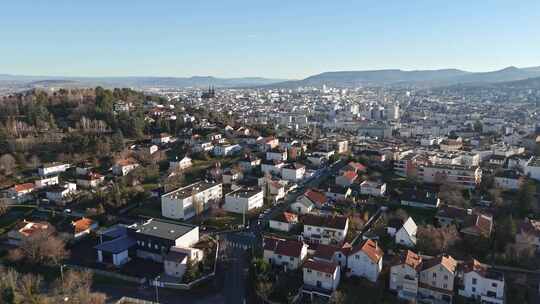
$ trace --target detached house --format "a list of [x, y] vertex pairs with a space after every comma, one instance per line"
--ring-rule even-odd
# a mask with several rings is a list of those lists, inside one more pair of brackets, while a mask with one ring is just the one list
[[303, 237], [309, 240], [313, 243], [332, 244], [341, 244], [345, 239], [348, 230], [349, 222], [349, 218], [342, 216], [321, 216], [312, 214], [308, 214], [303, 217], [302, 221], [304, 225]]
[[113, 175], [114, 174], [120, 176], [124, 176], [138, 167], [140, 165], [134, 159], [130, 158], [126, 159], [120, 160], [115, 163], [115, 164], [112, 168]]
[[342, 187], [346, 187], [350, 186], [357, 180], [358, 176], [354, 171], [345, 171], [340, 175], [336, 177], [335, 181], [336, 185], [338, 185]]
[[384, 196], [386, 192], [386, 183], [377, 182], [371, 181], [367, 181], [362, 182], [360, 185], [361, 194], [366, 195], [375, 196], [377, 197]]
[[73, 228], [73, 237], [76, 239], [82, 238], [98, 228], [98, 223], [91, 219], [84, 217], [80, 219], [72, 222], [71, 224]]
[[35, 185], [32, 183], [25, 183], [23, 184], [19, 184], [15, 185], [8, 190], [8, 196], [15, 201], [15, 202], [20, 203], [26, 202], [32, 199], [32, 195], [31, 194], [35, 189]]
[[192, 159], [186, 156], [182, 157], [179, 161], [177, 157], [175, 160], [169, 162], [169, 168], [171, 171], [184, 170], [191, 167], [192, 165]]
[[303, 267], [303, 280], [304, 284], [303, 289], [303, 293], [312, 295], [314, 294], [329, 297], [335, 289], [336, 290], [339, 284], [341, 276], [340, 268], [337, 264], [323, 261], [309, 259], [311, 260], [306, 261]]
[[303, 179], [306, 172], [306, 170], [305, 166], [299, 163], [294, 163], [292, 164], [288, 164], [282, 167], [281, 170], [281, 174], [283, 179], [288, 181], [297, 182]]
[[294, 240], [289, 240], [265, 237], [263, 241], [263, 258], [272, 265], [281, 266], [288, 270], [298, 269], [303, 262], [307, 255], [308, 249], [308, 245], [300, 241]]
[[17, 246], [27, 239], [31, 237], [36, 233], [43, 232], [48, 232], [52, 231], [53, 227], [49, 223], [43, 222], [34, 222], [23, 220], [23, 222], [18, 224], [15, 229], [9, 231], [7, 235], [8, 237], [8, 244]]
[[347, 259], [348, 275], [353, 276], [363, 277], [372, 282], [376, 282], [382, 269], [383, 250], [378, 245], [376, 241], [368, 239], [364, 241], [360, 245], [353, 247]]
[[269, 226], [271, 229], [288, 232], [298, 224], [298, 215], [295, 214], [290, 212], [280, 212], [277, 217], [269, 220]]
[[473, 259], [463, 264], [460, 270], [460, 288], [458, 291], [459, 295], [479, 301], [480, 303], [499, 304], [505, 304], [505, 299], [504, 295], [505, 287], [505, 281], [503, 273], [494, 270], [474, 259]]
[[316, 249], [313, 258], [316, 260], [320, 260], [328, 262], [336, 263], [345, 271], [347, 264], [347, 258], [350, 253], [352, 248], [349, 243], [345, 243], [341, 246], [330, 245], [318, 244], [316, 245]]
[[429, 259], [423, 261], [422, 265], [422, 269], [420, 273], [419, 290], [418, 289], [419, 298], [425, 301], [436, 300], [448, 303], [452, 303], [454, 291], [454, 280], [457, 274], [457, 261], [450, 256], [446, 255], [442, 255], [437, 257]]
[[311, 212], [314, 207], [320, 208], [329, 201], [325, 193], [315, 189], [309, 189], [292, 204], [291, 205], [291, 210], [299, 214], [306, 214]]
[[400, 299], [411, 301], [416, 300], [418, 292], [419, 275], [422, 265], [422, 258], [414, 252], [407, 250], [407, 251], [400, 253], [392, 263], [390, 269], [390, 278], [389, 289], [396, 292]]
[[387, 231], [389, 235], [395, 238], [395, 243], [403, 246], [411, 248], [415, 246], [417, 241], [416, 235], [417, 231], [417, 226], [412, 217], [409, 217], [404, 221], [400, 219], [394, 219], [390, 220], [388, 226]]

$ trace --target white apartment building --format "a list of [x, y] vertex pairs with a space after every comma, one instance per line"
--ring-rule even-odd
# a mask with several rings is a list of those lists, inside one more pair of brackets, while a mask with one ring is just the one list
[[59, 176], [57, 175], [53, 175], [51, 176], [44, 176], [39, 179], [34, 181], [35, 187], [39, 189], [39, 188], [43, 188], [48, 186], [57, 185], [59, 182]]
[[482, 177], [482, 170], [478, 167], [472, 167], [453, 165], [428, 165], [423, 167], [423, 181], [427, 183], [435, 183], [439, 184], [446, 183], [451, 183], [461, 187], [473, 189], [480, 184]]
[[38, 174], [41, 176], [46, 176], [63, 172], [70, 168], [70, 164], [58, 163], [50, 163], [52, 164], [48, 164], [41, 166], [43, 167], [38, 168]]
[[236, 190], [225, 195], [225, 204], [223, 205], [223, 209], [230, 212], [237, 213], [244, 213], [257, 208], [261, 208], [264, 203], [263, 191], [259, 188], [241, 188]]
[[200, 181], [185, 187], [183, 187], [165, 194], [161, 196], [161, 203], [162, 215], [167, 218], [178, 219], [188, 219], [209, 208], [211, 202], [220, 201], [222, 198], [222, 183], [213, 183], [204, 181]]

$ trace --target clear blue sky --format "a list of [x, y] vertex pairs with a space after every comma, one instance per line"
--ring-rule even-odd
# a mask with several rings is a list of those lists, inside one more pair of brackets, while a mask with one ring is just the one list
[[228, 77], [251, 76], [298, 78], [325, 71], [391, 68], [411, 69], [458, 68], [474, 71], [494, 70], [512, 65], [520, 67], [540, 65], [540, 0], [454, 0], [450, 1], [424, 0], [319, 1], [309, 0], [264, 1], [260, 0], [178, 0], [174, 1], [146, 0], [11, 0], [0, 3], [0, 73], [36, 75], [97, 76], [176, 76], [211, 75]]

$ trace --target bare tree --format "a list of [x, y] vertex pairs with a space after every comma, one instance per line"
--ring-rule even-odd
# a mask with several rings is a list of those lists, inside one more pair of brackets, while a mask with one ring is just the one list
[[6, 214], [8, 212], [9, 208], [9, 207], [6, 201], [0, 199], [0, 216], [2, 216]]
[[5, 154], [0, 157], [0, 173], [7, 175], [10, 175], [14, 173], [14, 169], [16, 168], [16, 159], [10, 154]]
[[42, 231], [36, 231], [29, 237], [23, 240], [19, 247], [17, 249], [11, 250], [9, 256], [12, 261], [16, 262], [22, 260], [24, 260], [32, 264], [49, 264], [56, 265], [68, 256], [68, 253], [65, 248], [65, 244], [63, 240], [55, 236], [51, 230], [46, 230]]
[[453, 225], [446, 227], [436, 228], [433, 226], [429, 225], [427, 226], [419, 227], [417, 232], [418, 246], [419, 249], [428, 253], [429, 254], [437, 254], [446, 252], [460, 240], [459, 234], [456, 227]]

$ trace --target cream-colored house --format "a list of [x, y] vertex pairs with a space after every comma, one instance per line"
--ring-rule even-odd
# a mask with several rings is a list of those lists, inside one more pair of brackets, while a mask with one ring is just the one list
[[423, 261], [422, 265], [422, 269], [420, 273], [419, 290], [418, 289], [419, 298], [427, 300], [434, 299], [448, 303], [452, 303], [454, 291], [454, 282], [457, 272], [457, 261], [449, 255], [442, 255], [437, 257]]

